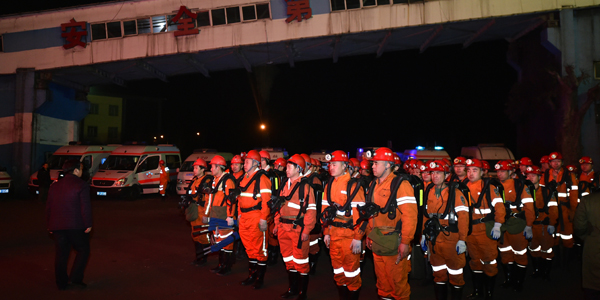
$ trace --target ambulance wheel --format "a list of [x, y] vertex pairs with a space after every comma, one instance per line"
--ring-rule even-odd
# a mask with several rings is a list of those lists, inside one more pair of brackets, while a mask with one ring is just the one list
[[128, 195], [128, 199], [130, 200], [134, 200], [140, 197], [141, 193], [141, 189], [139, 185], [134, 185], [130, 190]]

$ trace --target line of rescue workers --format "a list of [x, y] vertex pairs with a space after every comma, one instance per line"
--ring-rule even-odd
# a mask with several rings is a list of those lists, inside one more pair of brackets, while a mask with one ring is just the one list
[[[217, 155], [208, 163], [200, 158], [194, 162], [194, 177], [181, 203], [191, 224], [196, 253], [195, 265], [205, 265], [210, 252], [219, 252], [219, 265], [210, 270], [219, 275], [228, 275], [236, 258], [235, 251], [245, 248], [249, 260], [248, 277], [240, 283], [258, 289], [262, 288], [268, 263], [275, 263], [280, 252], [289, 276], [289, 287], [280, 298], [306, 299], [310, 274], [314, 274], [320, 251], [319, 240], [328, 248], [340, 300], [358, 299], [361, 288], [361, 263], [367, 246], [372, 251], [379, 299], [409, 299], [411, 293], [408, 278], [411, 268], [411, 253], [413, 245], [422, 247], [433, 271], [435, 299], [448, 299], [448, 289], [451, 299], [462, 299], [464, 285], [463, 272], [468, 254], [474, 289], [467, 299], [493, 299], [498, 269], [498, 249], [505, 280], [500, 287], [522, 290], [530, 251], [534, 272], [532, 276], [548, 279], [555, 253], [559, 252], [565, 265], [574, 247], [580, 247], [573, 237], [573, 218], [580, 199], [598, 187], [598, 174], [593, 172], [591, 157], [580, 158], [581, 174], [577, 175], [572, 167], [563, 167], [561, 154], [556, 152], [542, 158], [539, 168], [527, 156], [518, 161], [503, 160], [493, 166], [498, 178], [487, 176], [490, 166], [486, 161], [457, 157], [452, 162], [446, 159], [429, 161], [410, 160], [402, 164], [399, 157], [390, 149], [383, 147], [367, 153], [361, 162], [339, 150], [327, 155], [328, 173], [321, 168], [321, 163], [305, 154], [295, 154], [287, 160], [279, 157], [271, 167], [269, 152], [253, 150], [234, 156], [229, 170], [224, 158]], [[205, 174], [210, 166], [211, 175]]]

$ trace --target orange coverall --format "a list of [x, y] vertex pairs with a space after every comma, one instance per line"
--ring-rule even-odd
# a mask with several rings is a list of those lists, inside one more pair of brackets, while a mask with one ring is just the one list
[[[401, 220], [402, 226], [399, 236], [401, 239], [401, 243], [409, 246], [409, 255], [396, 265], [397, 255], [387, 256], [380, 256], [373, 252], [373, 258], [375, 271], [377, 278], [378, 295], [383, 298], [404, 299], [410, 299], [410, 286], [408, 283], [408, 274], [411, 270], [410, 254], [412, 250], [410, 244], [414, 236], [417, 225], [418, 209], [416, 200], [414, 196], [414, 191], [408, 180], [404, 180], [397, 189], [396, 201], [398, 206], [395, 218], [391, 221], [387, 214], [379, 214], [369, 220], [369, 224], [366, 231], [368, 232], [377, 227], [384, 235], [396, 230], [396, 224]], [[385, 207], [391, 194], [391, 184], [396, 175], [391, 173], [381, 183], [378, 178], [372, 192], [373, 197], [372, 201], [382, 208]]]
[[[247, 186], [255, 172], [251, 175], [245, 174], [240, 184], [241, 187], [247, 187], [246, 191], [241, 193], [238, 199], [238, 205], [241, 217], [238, 220], [240, 237], [248, 255], [249, 260], [255, 260], [262, 264], [266, 263], [267, 257], [267, 239], [266, 232], [259, 231], [259, 220], [267, 220], [270, 211], [267, 205], [267, 201], [270, 200], [271, 193], [271, 183], [267, 176], [260, 176], [260, 179]], [[259, 183], [259, 193], [255, 201], [253, 197], [254, 185]]]
[[[436, 243], [429, 255], [435, 282], [445, 284], [448, 280], [452, 286], [462, 286], [465, 284], [463, 276], [463, 269], [466, 263], [465, 253], [457, 254], [456, 245], [459, 240], [466, 241], [467, 237], [469, 221], [469, 205], [468, 200], [458, 188], [455, 192], [454, 209], [456, 213], [458, 232], [440, 232], [436, 239]], [[442, 214], [445, 212], [449, 197], [449, 189], [446, 185], [443, 189], [439, 198], [435, 194], [435, 186], [429, 191], [426, 210], [429, 215], [436, 214]], [[440, 219], [440, 225], [444, 226], [448, 226], [449, 222], [449, 215], [444, 219]], [[423, 217], [423, 229], [425, 223], [428, 219]]]
[[[476, 273], [484, 273], [489, 277], [496, 276], [498, 271], [496, 258], [497, 256], [497, 241], [489, 238], [486, 233], [486, 227], [485, 223], [481, 223], [472, 225], [472, 231], [471, 235], [467, 236], [467, 246], [471, 259], [469, 264], [472, 271]], [[490, 189], [491, 203], [495, 210], [494, 222], [503, 224], [505, 219], [506, 214], [503, 201], [501, 197], [498, 193], [495, 186], [489, 184]], [[480, 208], [473, 208], [472, 220], [478, 220], [486, 216], [492, 212], [489, 206], [485, 195], [484, 194]], [[473, 183], [467, 182], [471, 195], [471, 206], [476, 203], [483, 188], [484, 184], [481, 179]]]
[[[578, 180], [572, 172], [571, 174], [572, 185], [568, 187], [566, 182], [557, 186], [558, 198], [558, 203], [561, 207], [562, 215], [559, 215], [563, 222], [563, 226], [559, 225], [556, 229], [556, 236], [562, 239], [563, 246], [567, 248], [571, 248], [574, 246], [573, 231], [573, 223], [572, 223], [577, 206], [580, 200], [578, 193]], [[558, 174], [557, 178], [554, 178], [552, 168], [549, 172], [548, 181], [556, 180], [556, 182], [560, 182], [565, 171], [562, 167]], [[541, 187], [546, 185], [546, 176], [542, 175], [540, 182]]]
[[[324, 228], [323, 235], [330, 235], [331, 240], [330, 245], [330, 254], [334, 275], [334, 279], [338, 286], [347, 286], [348, 290], [355, 291], [361, 287], [360, 266], [360, 254], [352, 254], [350, 246], [353, 239], [361, 241], [364, 234], [359, 228], [352, 229], [330, 225]], [[331, 201], [341, 206], [346, 205], [347, 195], [347, 184], [350, 179], [350, 174], [347, 173], [333, 180], [331, 190]], [[364, 205], [364, 193], [362, 186], [352, 201], [351, 205], [352, 216], [346, 217], [344, 212], [338, 212], [335, 218], [334, 222], [346, 223], [350, 221], [355, 224], [359, 217], [357, 205]], [[327, 187], [326, 185], [322, 203], [322, 211], [328, 208], [329, 204], [327, 200]], [[354, 185], [351, 194], [358, 185]]]
[[[229, 204], [225, 201], [225, 197], [229, 194], [229, 189], [235, 188], [235, 182], [231, 179], [226, 179], [225, 184], [220, 186], [215, 194], [209, 194], [207, 202], [209, 207], [205, 212], [204, 216], [210, 216], [210, 208], [217, 206], [221, 207], [226, 205], [227, 213], [227, 217], [231, 217], [236, 220], [235, 212]], [[233, 229], [219, 229], [213, 232], [213, 236], [216, 244], [230, 236], [233, 232]], [[222, 249], [228, 253], [233, 251], [233, 242]], [[212, 188], [214, 189], [220, 180], [223, 175], [220, 177], [215, 177], [212, 183]]]
[[169, 172], [167, 171], [165, 166], [160, 166], [160, 171], [159, 188], [159, 192], [162, 196], [163, 195], [167, 192], [166, 191], [169, 179]]
[[[274, 221], [277, 227], [277, 235], [279, 242], [282, 256], [287, 270], [296, 271], [302, 274], [307, 274], [310, 270], [308, 254], [309, 254], [309, 240], [302, 242], [301, 249], [297, 249], [298, 242], [302, 234], [309, 234], [314, 227], [316, 220], [316, 206], [312, 188], [307, 184], [296, 190], [291, 199], [284, 204], [279, 213], [275, 217]], [[299, 197], [300, 193], [300, 188], [304, 188], [304, 206], [308, 205], [306, 212], [303, 216], [304, 228], [288, 223], [295, 220], [298, 215], [301, 205]], [[292, 182], [287, 181], [280, 195], [284, 197], [289, 196], [296, 184], [300, 184], [301, 176]]]
[[[539, 211], [538, 217], [536, 219], [533, 223], [533, 238], [530, 247], [531, 257], [541, 257], [545, 259], [550, 259], [554, 257], [554, 253], [552, 251], [552, 247], [554, 244], [554, 240], [553, 236], [549, 234], [547, 230], [549, 224], [557, 228], [558, 210], [558, 206], [556, 198], [552, 196], [548, 203], [548, 212]], [[540, 210], [544, 208], [544, 199], [542, 193], [542, 188], [540, 185], [535, 192], [535, 206]]]
[[[322, 236], [321, 232], [317, 233], [312, 233], [309, 238], [310, 240], [309, 244], [310, 246], [309, 252], [312, 256], [318, 253], [320, 249], [319, 244], [319, 240]], [[313, 185], [318, 185], [322, 186], [322, 183], [320, 179], [316, 176], [314, 177], [313, 178]], [[312, 172], [306, 174], [302, 176], [306, 177], [310, 177], [312, 174]], [[313, 196], [314, 194], [314, 189], [313, 191]]]

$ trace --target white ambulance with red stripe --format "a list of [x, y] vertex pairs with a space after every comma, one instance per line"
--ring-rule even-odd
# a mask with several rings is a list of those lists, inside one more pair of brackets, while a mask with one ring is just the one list
[[126, 196], [135, 198], [141, 194], [151, 194], [159, 192], [160, 170], [159, 161], [164, 160], [169, 172], [170, 179], [168, 188], [173, 189], [175, 184], [181, 163], [180, 151], [176, 146], [169, 144], [149, 145], [126, 145], [116, 148], [109, 156], [92, 179], [91, 187], [92, 195], [101, 197], [108, 196]]

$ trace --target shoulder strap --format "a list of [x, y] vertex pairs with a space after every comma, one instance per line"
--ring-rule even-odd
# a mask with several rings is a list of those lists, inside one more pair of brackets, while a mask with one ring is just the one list
[[[345, 211], [346, 213], [346, 217], [349, 217], [351, 213], [351, 203], [354, 198], [358, 193], [361, 187], [357, 178], [352, 178], [348, 181], [347, 185], [347, 189], [346, 192], [347, 198], [346, 202], [340, 211]], [[356, 185], [356, 186], [353, 192], [352, 190], [352, 186], [353, 186]]]
[[326, 185], [327, 186], [326, 193], [327, 199], [329, 206], [333, 206], [334, 204], [331, 197], [331, 192], [332, 184], [334, 180], [334, 176], [330, 177]]
[[391, 220], [395, 219], [396, 215], [396, 211], [398, 206], [396, 198], [397, 198], [397, 191], [401, 184], [407, 177], [409, 175], [403, 174], [399, 174], [393, 179], [390, 185], [390, 195], [386, 204], [380, 211], [382, 214], [387, 214], [389, 219]]
[[432, 188], [434, 188], [435, 185], [433, 183], [428, 185], [425, 191], [423, 199], [423, 203], [422, 207], [423, 207], [422, 211], [422, 215], [426, 217], [427, 218], [429, 218], [429, 215], [426, 208], [427, 206], [428, 196]]

